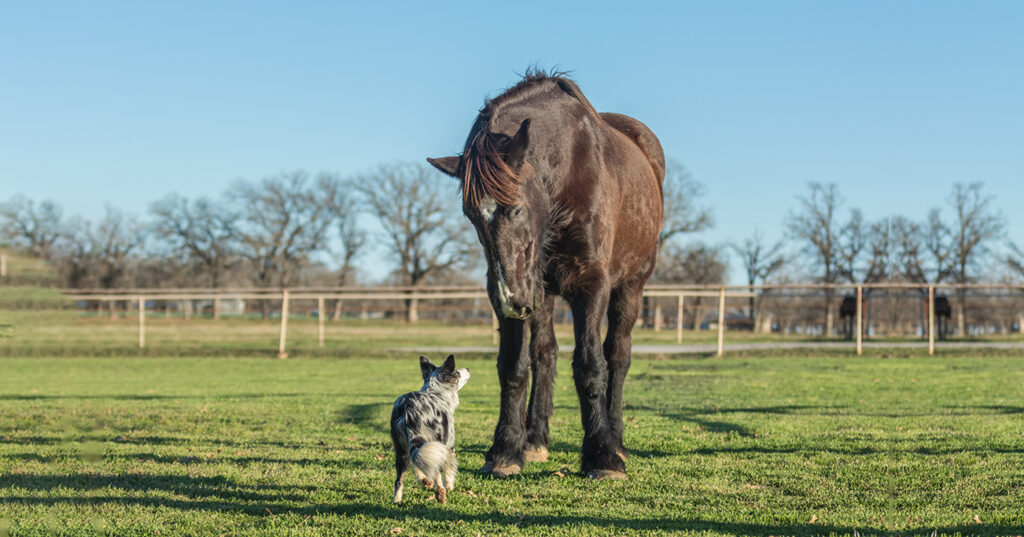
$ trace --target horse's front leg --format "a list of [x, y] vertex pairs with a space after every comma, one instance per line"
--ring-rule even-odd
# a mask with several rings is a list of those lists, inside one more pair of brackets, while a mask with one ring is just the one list
[[530, 349], [531, 365], [533, 374], [527, 416], [527, 441], [525, 455], [527, 461], [544, 462], [548, 457], [549, 433], [549, 419], [553, 412], [552, 392], [556, 369], [558, 348], [553, 325], [553, 316], [555, 299], [554, 295], [548, 295], [541, 306], [530, 319]]
[[525, 419], [525, 398], [528, 385], [530, 368], [529, 356], [524, 341], [525, 321], [502, 317], [499, 324], [500, 342], [497, 363], [500, 388], [500, 411], [492, 445], [486, 455], [486, 464], [481, 471], [500, 477], [518, 474], [521, 470], [524, 462], [524, 451], [526, 442]]
[[583, 473], [592, 478], [625, 478], [625, 463], [616, 452], [618, 447], [609, 422], [607, 395], [609, 376], [608, 365], [604, 357], [600, 334], [602, 319], [606, 313], [609, 299], [609, 290], [605, 285], [602, 289], [581, 293], [572, 300], [576, 344], [573, 361], [573, 374], [581, 409], [581, 415], [584, 432], [581, 461]]

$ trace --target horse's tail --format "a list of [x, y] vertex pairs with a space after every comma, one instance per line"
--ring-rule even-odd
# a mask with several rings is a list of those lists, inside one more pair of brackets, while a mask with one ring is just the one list
[[663, 184], [666, 172], [665, 156], [660, 142], [655, 134], [643, 123], [629, 116], [615, 113], [601, 113], [600, 115], [604, 121], [625, 135], [637, 145], [646, 156], [659, 183], [659, 187]]

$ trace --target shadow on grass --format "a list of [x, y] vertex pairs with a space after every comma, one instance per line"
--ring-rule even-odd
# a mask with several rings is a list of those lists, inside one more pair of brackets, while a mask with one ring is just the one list
[[340, 424], [352, 424], [362, 428], [366, 428], [381, 434], [390, 435], [390, 413], [392, 406], [392, 402], [380, 402], [348, 405], [336, 412], [336, 422]]
[[36, 394], [0, 394], [0, 401], [6, 400], [11, 401], [54, 400], [107, 400], [130, 401], [163, 400], [176, 400], [195, 399], [212, 401], [242, 399], [263, 399], [324, 396], [341, 395], [339, 394], [307, 393], [253, 393], [251, 394], [225, 394], [214, 397], [203, 395], [169, 395], [147, 394], [91, 394], [87, 395], [65, 394], [54, 394], [50, 395]]
[[702, 448], [694, 449], [691, 453], [702, 455], [719, 455], [726, 454], [730, 455], [743, 454], [785, 454], [808, 453], [831, 453], [839, 455], [865, 455], [886, 454], [890, 452], [884, 449], [868, 448], [847, 448], [827, 446], [823, 447], [751, 447], [726, 448]]
[[994, 405], [977, 405], [975, 406], [947, 406], [944, 408], [957, 409], [972, 409], [989, 411], [990, 414], [1012, 415], [1019, 414], [1024, 414], [1024, 407], [1020, 406]]
[[227, 446], [245, 448], [249, 448], [257, 446], [267, 446], [291, 449], [304, 449], [322, 447], [328, 447], [324, 441], [308, 441], [304, 442], [261, 439], [253, 439], [237, 440], [220, 438], [189, 437], [166, 435], [133, 435], [119, 434], [111, 437], [107, 434], [98, 435], [94, 433], [84, 434], [76, 433], [65, 436], [46, 437], [42, 436], [18, 436], [0, 435], [0, 444], [31, 445], [51, 446], [69, 444], [80, 442], [111, 442], [116, 444], [184, 446], [190, 447], [203, 446]]
[[365, 469], [370, 465], [363, 461], [350, 461], [310, 458], [306, 457], [293, 459], [274, 457], [248, 456], [218, 456], [209, 457], [191, 456], [159, 455], [151, 453], [133, 453], [129, 454], [109, 454], [104, 457], [109, 460], [135, 460], [141, 462], [152, 462], [162, 464], [231, 464], [242, 467], [269, 464], [347, 468]]
[[[192, 498], [217, 498], [227, 502], [298, 502], [307, 500], [309, 496], [298, 492], [315, 490], [315, 487], [286, 486], [269, 484], [243, 485], [220, 476], [207, 477], [203, 476], [163, 475], [135, 473], [114, 475], [106, 474], [80, 473], [47, 475], [29, 474], [10, 474], [0, 476], [0, 489], [14, 489], [44, 491], [67, 489], [81, 491], [118, 489], [129, 492], [140, 492], [163, 491]], [[120, 498], [122, 502], [131, 503], [135, 498]], [[83, 498], [68, 497], [69, 501], [78, 499], [87, 501], [92, 498]]]
[[1024, 523], [990, 523], [936, 527], [932, 526], [892, 530], [869, 526], [854, 526], [823, 524], [785, 523], [768, 524], [726, 521], [698, 518], [649, 517], [631, 518], [609, 516], [512, 514], [495, 511], [479, 513], [461, 512], [453, 505], [458, 499], [441, 508], [431, 503], [395, 506], [390, 504], [359, 502], [336, 505], [325, 504], [297, 507], [288, 504], [270, 503], [243, 504], [231, 502], [232, 498], [192, 500], [161, 498], [101, 496], [79, 497], [58, 497], [7, 496], [4, 501], [35, 505], [83, 504], [94, 505], [110, 504], [169, 508], [182, 511], [239, 512], [262, 518], [292, 514], [300, 517], [330, 514], [345, 517], [366, 517], [391, 524], [409, 524], [418, 519], [435, 523], [482, 523], [519, 529], [538, 527], [554, 532], [564, 528], [587, 529], [601, 533], [625, 529], [648, 531], [671, 531], [701, 533], [718, 533], [742, 536], [768, 536], [877, 535], [889, 537], [904, 536], [961, 535], [993, 536], [1016, 535], [1024, 532]]

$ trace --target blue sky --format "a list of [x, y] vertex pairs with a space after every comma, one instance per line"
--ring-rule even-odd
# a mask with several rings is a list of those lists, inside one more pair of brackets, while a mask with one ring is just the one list
[[667, 154], [685, 164], [707, 188], [705, 203], [715, 208], [716, 228], [697, 237], [715, 243], [744, 238], [759, 226], [771, 240], [781, 237], [783, 219], [809, 181], [836, 182], [848, 201], [872, 219], [895, 213], [923, 219], [930, 207], [942, 205], [955, 182], [983, 181], [1008, 219], [1011, 237], [1024, 239], [1024, 218], [1016, 208], [1024, 197], [1024, 2], [743, 2], [448, 3], [279, 3], [237, 2], [111, 3], [7, 2], [0, 4], [0, 200], [15, 194], [58, 201], [69, 214], [98, 217], [106, 201], [136, 214], [170, 191], [191, 197], [219, 195], [237, 178], [256, 179], [279, 171], [299, 168], [356, 174], [381, 163], [457, 152], [483, 99], [510, 85], [530, 63], [570, 70], [597, 109], [635, 115], [658, 133]]

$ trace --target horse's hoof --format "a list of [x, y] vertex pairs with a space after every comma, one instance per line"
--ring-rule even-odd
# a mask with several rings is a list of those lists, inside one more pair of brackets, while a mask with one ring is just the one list
[[513, 463], [505, 464], [495, 464], [489, 461], [488, 461], [481, 470], [481, 473], [486, 474], [490, 474], [496, 477], [501, 478], [517, 475], [521, 472], [521, 466]]
[[600, 469], [598, 470], [592, 470], [587, 473], [587, 478], [598, 480], [608, 479], [617, 480], [623, 480], [627, 479], [625, 472], [614, 470]]
[[525, 462], [547, 462], [549, 455], [547, 448], [543, 446], [538, 446], [531, 448], [527, 448], [524, 452]]

